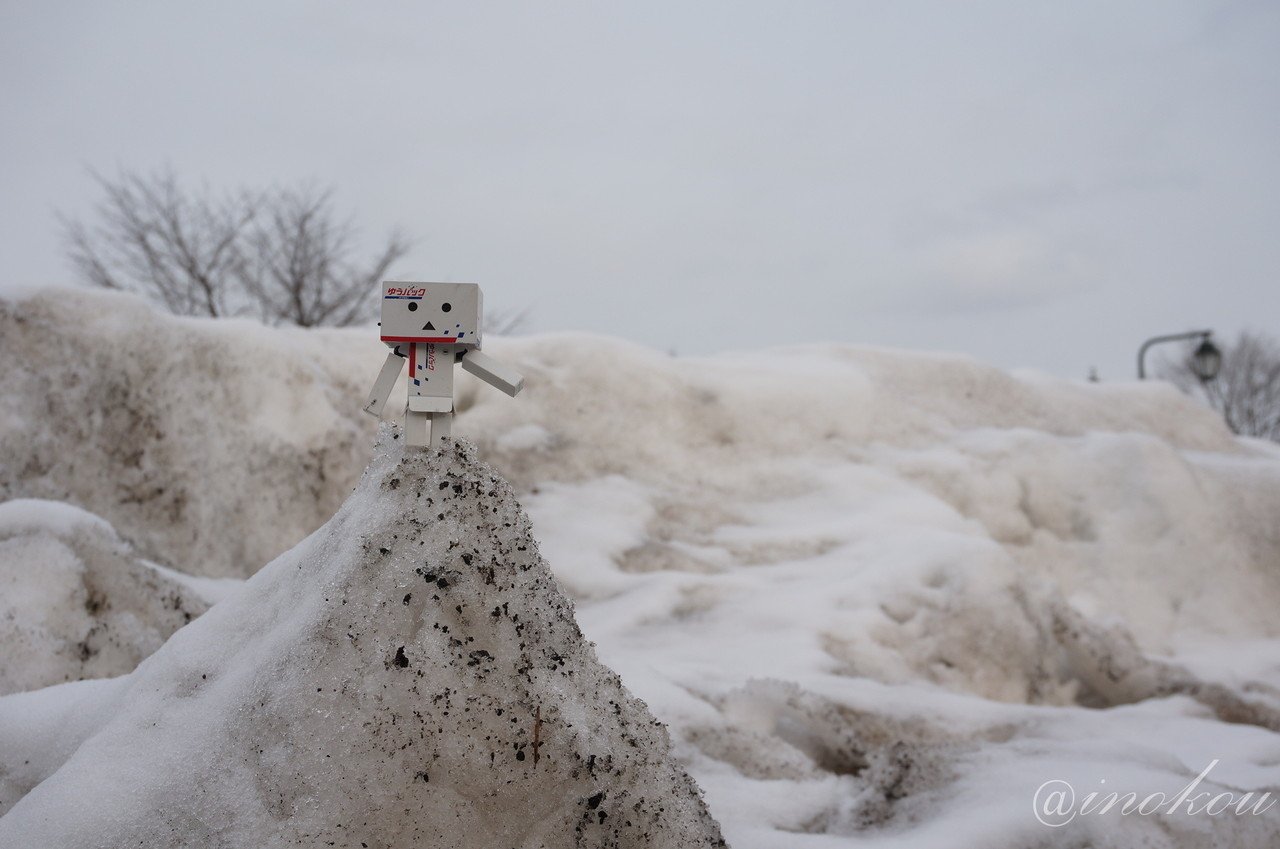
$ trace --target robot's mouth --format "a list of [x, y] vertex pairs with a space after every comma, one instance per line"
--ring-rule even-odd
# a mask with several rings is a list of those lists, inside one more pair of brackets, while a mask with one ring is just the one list
[[425, 330], [432, 330], [432, 331], [436, 330], [432, 322], [427, 322], [422, 329]]

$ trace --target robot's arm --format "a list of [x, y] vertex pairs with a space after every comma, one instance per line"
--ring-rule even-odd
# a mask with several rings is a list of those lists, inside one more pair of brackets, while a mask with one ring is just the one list
[[388, 355], [363, 409], [363, 411], [380, 418], [405, 362], [403, 357], [397, 353], [397, 349], [393, 349]]
[[465, 352], [462, 358], [462, 367], [469, 372], [498, 389], [513, 397], [519, 393], [524, 384], [524, 378], [515, 370], [477, 350], [472, 349]]

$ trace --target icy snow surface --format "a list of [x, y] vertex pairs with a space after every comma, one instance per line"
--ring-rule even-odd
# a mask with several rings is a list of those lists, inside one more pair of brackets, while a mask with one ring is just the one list
[[[734, 847], [1268, 847], [1280, 844], [1280, 816], [1092, 815], [1051, 830], [1032, 816], [1035, 789], [1053, 779], [1072, 781], [1080, 794], [1102, 789], [1173, 794], [1216, 760], [1205, 789], [1280, 790], [1280, 621], [1280, 452], [1230, 435], [1215, 415], [1162, 384], [1089, 384], [1004, 372], [959, 356], [828, 346], [680, 358], [604, 337], [561, 335], [486, 341], [486, 350], [527, 374], [527, 390], [513, 401], [460, 372], [456, 431], [513, 484], [533, 520], [533, 534], [602, 658], [671, 730], [675, 752], [698, 782]], [[157, 316], [129, 297], [77, 291], [85, 312], [69, 319], [50, 293], [0, 307], [0, 348], [9, 367], [0, 378], [0, 494], [65, 500], [98, 513], [146, 556], [193, 575], [243, 575], [320, 525], [353, 486], [374, 436], [357, 411], [384, 353], [370, 330], [300, 332]], [[0, 765], [20, 792], [68, 756], [32, 742], [54, 727], [94, 727], [126, 685], [91, 681], [0, 699]], [[51, 394], [65, 361], [45, 355], [86, 335], [105, 361]]]

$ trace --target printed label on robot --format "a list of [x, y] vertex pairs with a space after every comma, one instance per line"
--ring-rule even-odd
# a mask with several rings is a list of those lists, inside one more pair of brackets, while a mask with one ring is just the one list
[[426, 290], [422, 287], [388, 287], [384, 297], [395, 299], [421, 299], [425, 294]]

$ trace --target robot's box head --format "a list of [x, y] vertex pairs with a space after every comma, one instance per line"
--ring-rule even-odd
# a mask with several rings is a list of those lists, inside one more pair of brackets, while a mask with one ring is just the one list
[[382, 284], [381, 340], [386, 343], [426, 343], [455, 344], [479, 347], [481, 339], [482, 293], [477, 284], [387, 281]]

